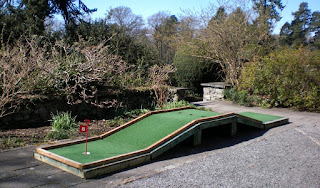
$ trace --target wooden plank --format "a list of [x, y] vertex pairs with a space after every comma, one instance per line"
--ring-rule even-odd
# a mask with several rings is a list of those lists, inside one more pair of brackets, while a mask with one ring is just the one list
[[287, 118], [282, 118], [277, 120], [271, 121], [264, 123], [264, 129], [270, 129], [270, 128], [278, 126], [287, 124], [289, 123], [289, 119]]
[[229, 114], [227, 114], [219, 115], [211, 117], [194, 120], [184, 126], [160, 140], [147, 148], [149, 150], [155, 149], [158, 146], [169, 140], [185, 130], [194, 125], [204, 121], [218, 119], [226, 116], [233, 115], [233, 113]]
[[[45, 162], [47, 163], [74, 174], [80, 177], [89, 178], [123, 169], [130, 167], [135, 166], [139, 164], [144, 163], [153, 159], [160, 155], [166, 151], [192, 135], [194, 135], [194, 144], [196, 145], [201, 143], [201, 130], [210, 127], [228, 124], [232, 123], [231, 130], [231, 134], [235, 135], [237, 128], [237, 120], [241, 123], [257, 126], [260, 128], [259, 121], [251, 121], [251, 118], [242, 118], [242, 116], [238, 117], [237, 114], [232, 113], [206, 118], [198, 119], [191, 122], [149, 147], [145, 149], [118, 156], [111, 158], [105, 159], [82, 165], [81, 163], [76, 164], [72, 161], [62, 157], [58, 156], [38, 147], [36, 151], [40, 154], [35, 154], [35, 158], [41, 158], [38, 156], [42, 156], [43, 161], [55, 161], [53, 162]], [[279, 121], [268, 122], [263, 126], [273, 126], [282, 123], [288, 122], [288, 118], [284, 118]]]
[[92, 178], [110, 173], [121, 170], [136, 166], [140, 164], [146, 163], [150, 161], [150, 155], [148, 154], [144, 155], [142, 155], [119, 161], [116, 161], [112, 163], [109, 163], [105, 165], [98, 166], [93, 168], [85, 169], [83, 170], [84, 176], [84, 178], [89, 179], [87, 178]]
[[[83, 165], [81, 163], [81, 166], [72, 162], [72, 160], [70, 163], [70, 160], [66, 160], [66, 158], [61, 157], [50, 152], [45, 152], [40, 150], [40, 149], [47, 150], [62, 147], [68, 146], [76, 144], [83, 143], [87, 140], [83, 139], [82, 139], [80, 140], [72, 141], [64, 143], [57, 144], [50, 146], [40, 147], [39, 150], [36, 150], [37, 152], [40, 151], [42, 155], [44, 155], [48, 157], [52, 157], [56, 160], [58, 160], [62, 162], [67, 162], [68, 164], [77, 168], [91, 168], [94, 164], [90, 163]], [[99, 136], [88, 138], [88, 141], [94, 141], [100, 139], [102, 139], [123, 129], [153, 114], [160, 113], [175, 111], [177, 111], [185, 109], [189, 109], [193, 108], [188, 106], [186, 107], [178, 108], [166, 110], [161, 110], [157, 111], [149, 112], [117, 128], [110, 131]], [[112, 158], [105, 160], [101, 160], [96, 162], [96, 165], [101, 165], [105, 163], [111, 162], [116, 160], [120, 160], [126, 157], [131, 157], [145, 153], [148, 150], [141, 150], [139, 151], [134, 152], [127, 154], [125, 154], [116, 158]]]
[[[87, 142], [86, 141], [86, 139], [80, 139], [78, 140], [65, 142], [63, 143], [59, 143], [52, 145], [40, 147], [38, 148], [46, 149], [46, 150], [58, 148], [67, 146], [83, 143]], [[88, 141], [92, 141], [99, 140], [100, 138], [100, 136], [96, 136], [88, 138]]]
[[152, 114], [164, 113], [169, 112], [178, 111], [188, 109], [193, 109], [195, 108], [188, 106], [184, 106], [186, 107], [183, 107], [171, 109], [162, 110], [152, 111]]
[[193, 146], [196, 146], [201, 144], [202, 136], [202, 128], [201, 130], [199, 126], [198, 126], [194, 134], [193, 139]]
[[251, 126], [256, 127], [262, 129], [264, 129], [264, 125], [263, 124], [256, 121], [251, 121], [250, 119], [244, 118], [243, 119], [240, 115], [240, 117], [238, 117], [238, 123], [240, 123]]
[[166, 141], [163, 145], [159, 146], [155, 149], [150, 152], [151, 156], [151, 159], [153, 159], [157, 157], [166, 151], [170, 149], [181, 142], [193, 135], [195, 135], [194, 134], [196, 130], [194, 129], [200, 126], [198, 125], [196, 125], [192, 127], [178, 135], [167, 142]]
[[237, 116], [231, 116], [223, 118], [217, 120], [202, 122], [200, 127], [202, 128], [200, 129], [205, 129], [214, 127], [218, 126], [232, 123], [236, 121], [237, 121]]
[[144, 149], [142, 150], [136, 151], [129, 153], [109, 158], [96, 161], [89, 163], [83, 164], [83, 169], [87, 169], [95, 167], [102, 165], [104, 165], [108, 163], [111, 163], [117, 161], [123, 160], [129, 158], [135, 157], [139, 155], [142, 155], [148, 153], [148, 150]]
[[237, 133], [237, 121], [236, 121], [232, 123], [231, 126], [231, 136], [235, 136]]
[[[106, 159], [101, 159], [103, 160], [96, 161], [89, 163], [83, 164], [82, 167], [83, 169], [94, 168], [92, 167], [103, 165], [107, 163], [113, 162], [118, 160], [122, 160], [126, 158], [129, 158], [150, 152], [155, 149], [159, 146], [168, 141], [180, 133], [184, 131], [197, 123], [209, 120], [217, 119], [232, 115], [234, 115], [234, 113], [229, 113], [231, 114], [225, 114], [211, 117], [194, 120], [177, 130], [171, 134], [162, 139], [154, 144], [144, 149], [126, 154], [121, 155]], [[175, 110], [177, 109], [172, 109]]]
[[[195, 120], [187, 124], [164, 138], [145, 149], [114, 157], [97, 161], [90, 163], [85, 164], [75, 163], [75, 162], [59, 156], [41, 149], [35, 151], [41, 154], [67, 164], [76, 168], [83, 169], [87, 169], [103, 165], [117, 161], [135, 157], [141, 155], [145, 155], [143, 154], [149, 153], [162, 145], [167, 142], [171, 139], [185, 131], [189, 128], [197, 124], [201, 125], [201, 129], [209, 128], [209, 127], [222, 125], [223, 124], [232, 123], [232, 127], [231, 134], [235, 135], [237, 126], [234, 120], [238, 115], [238, 121], [241, 123], [247, 124], [261, 128], [263, 125], [258, 124], [262, 121], [255, 120], [251, 118], [248, 118], [244, 116], [232, 113], [228, 114], [224, 114], [211, 117], [203, 118]], [[111, 131], [98, 137], [95, 137], [91, 139], [98, 139], [107, 136], [123, 129], [124, 128], [133, 124], [140, 120], [153, 114], [175, 111], [186, 109], [190, 109], [192, 107], [183, 107], [185, 108], [180, 108], [168, 110], [164, 110], [149, 112], [125, 124], [114, 131]], [[45, 147], [43, 149], [53, 148], [56, 147], [60, 147], [68, 145], [76, 144], [84, 141], [82, 140], [78, 141], [75, 141], [58, 145]], [[201, 134], [199, 130], [195, 135], [194, 144], [201, 144]], [[264, 126], [274, 126], [276, 122], [271, 122]], [[172, 141], [170, 144], [174, 142]]]
[[65, 171], [66, 171], [82, 178], [85, 178], [83, 171], [64, 163], [59, 161], [57, 161], [49, 157], [42, 155], [38, 153], [34, 153], [34, 158], [38, 160], [46, 163], [53, 166]]
[[48, 151], [41, 148], [36, 148], [36, 151], [37, 153], [52, 159], [58, 161], [59, 161], [67, 165], [72, 166], [75, 168], [81, 169], [83, 168], [83, 164], [77, 162], [61, 156]]

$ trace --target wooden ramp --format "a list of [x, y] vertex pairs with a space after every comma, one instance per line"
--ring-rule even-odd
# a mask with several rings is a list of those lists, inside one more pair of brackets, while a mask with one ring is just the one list
[[248, 112], [239, 114], [232, 113], [222, 114], [185, 107], [176, 109], [149, 112], [111, 131], [96, 137], [92, 137], [88, 139], [88, 151], [92, 154], [88, 155], [83, 155], [85, 139], [49, 146], [41, 147], [37, 148], [34, 154], [34, 158], [54, 166], [83, 178], [91, 178], [123, 169], [135, 166], [139, 164], [148, 162], [155, 158], [184, 140], [192, 136], [194, 145], [201, 144], [201, 140], [202, 130], [216, 126], [231, 125], [230, 135], [235, 135], [237, 131], [237, 124], [240, 123], [264, 129], [288, 123], [288, 119], [276, 116]]

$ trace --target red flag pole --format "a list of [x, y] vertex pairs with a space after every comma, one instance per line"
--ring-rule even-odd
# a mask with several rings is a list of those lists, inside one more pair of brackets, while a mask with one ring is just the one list
[[86, 146], [85, 153], [88, 154], [87, 151], [87, 131], [86, 133]]
[[84, 121], [86, 124], [86, 140], [85, 153], [83, 153], [87, 155], [90, 154], [87, 150], [87, 144], [88, 132], [88, 128], [90, 121], [91, 120], [85, 119]]

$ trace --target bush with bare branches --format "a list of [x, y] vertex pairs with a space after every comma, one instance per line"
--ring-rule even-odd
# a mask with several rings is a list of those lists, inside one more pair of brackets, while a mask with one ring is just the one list
[[157, 103], [157, 104], [160, 108], [168, 99], [170, 95], [168, 88], [167, 82], [169, 78], [170, 73], [173, 73], [175, 70], [172, 65], [167, 65], [161, 66], [155, 65], [151, 67], [149, 71], [149, 82], [150, 86], [154, 91], [156, 97]]
[[0, 106], [1, 110], [0, 117], [12, 113], [18, 108], [22, 98], [39, 95], [47, 95], [65, 97], [69, 104], [73, 104], [83, 102], [102, 107], [107, 107], [114, 106], [116, 101], [99, 102], [97, 96], [98, 86], [105, 85], [116, 85], [123, 82], [130, 67], [119, 56], [113, 55], [109, 52], [108, 46], [103, 43], [96, 45], [90, 45], [90, 43], [82, 40], [70, 46], [61, 41], [55, 43], [51, 43], [45, 38], [33, 37], [17, 43], [14, 48], [5, 47], [0, 51], [1, 61], [0, 69], [1, 73], [0, 90], [1, 97]]
[[19, 108], [19, 104], [24, 101], [22, 95], [27, 95], [30, 91], [30, 86], [29, 84], [30, 76], [35, 68], [33, 64], [27, 62], [27, 60], [23, 54], [27, 54], [26, 49], [17, 46], [12, 48], [8, 47], [2, 47], [0, 53], [0, 78], [1, 76], [0, 83], [0, 117], [2, 117], [13, 113]]

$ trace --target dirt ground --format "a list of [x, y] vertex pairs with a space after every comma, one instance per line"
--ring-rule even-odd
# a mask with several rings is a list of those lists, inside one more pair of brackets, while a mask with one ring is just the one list
[[[55, 142], [55, 140], [50, 140], [46, 139], [47, 134], [51, 131], [51, 126], [45, 126], [43, 127], [23, 129], [1, 130], [0, 131], [0, 151], [8, 149], [17, 148], [32, 145], [38, 145], [50, 142]], [[108, 126], [106, 120], [93, 120], [90, 124], [88, 134], [88, 136], [92, 136], [99, 135], [113, 129], [114, 128], [118, 126], [119, 125]], [[72, 137], [72, 139], [77, 139], [85, 137], [85, 133], [80, 133], [79, 131], [75, 131]], [[84, 124], [83, 122], [79, 122], [79, 125]]]

